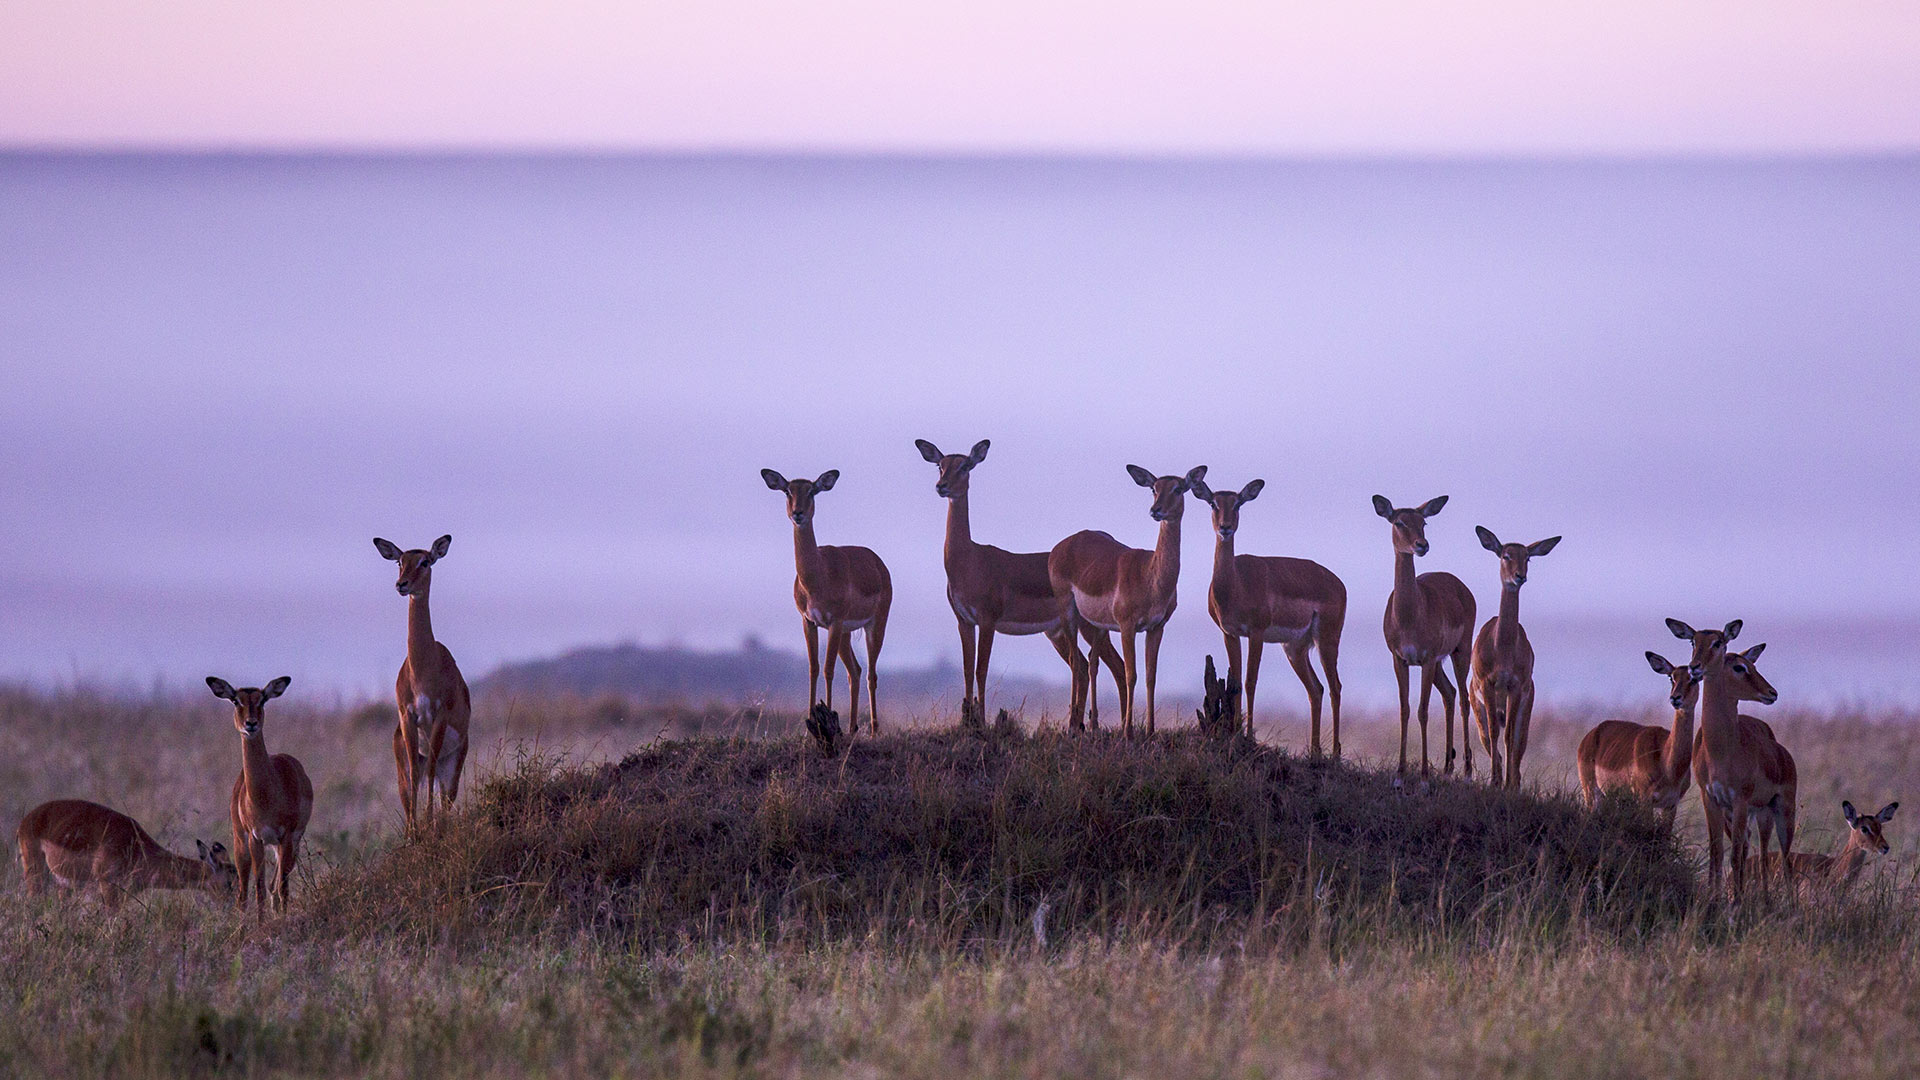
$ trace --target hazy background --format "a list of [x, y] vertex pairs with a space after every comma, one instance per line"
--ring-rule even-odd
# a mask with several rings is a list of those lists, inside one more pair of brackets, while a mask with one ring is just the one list
[[[1680, 650], [1658, 621], [1746, 619], [1788, 701], [1920, 701], [1920, 594], [1904, 540], [1920, 462], [1910, 431], [1920, 344], [1920, 9], [1893, 3], [1426, 7], [1413, 4], [1087, 7], [1064, 2], [1021, 5], [449, 5], [15, 4], [0, 21], [0, 678], [189, 685], [211, 670], [250, 683], [284, 672], [321, 691], [380, 693], [403, 655], [404, 606], [370, 537], [416, 546], [455, 534], [434, 591], [436, 629], [468, 669], [620, 639], [728, 648], [749, 634], [798, 649], [789, 527], [756, 470], [845, 474], [819, 505], [820, 539], [874, 546], [896, 579], [887, 660], [918, 665], [958, 654], [938, 556], [945, 507], [911, 441], [995, 445], [973, 482], [975, 538], [1032, 551], [1086, 526], [1150, 547], [1154, 529], [1125, 463], [1173, 473], [1204, 462], [1217, 486], [1269, 481], [1242, 524], [1240, 551], [1313, 556], [1343, 576], [1353, 597], [1342, 664], [1350, 698], [1381, 703], [1393, 687], [1377, 624], [1392, 569], [1386, 531], [1367, 501], [1452, 495], [1421, 569], [1460, 573], [1492, 614], [1496, 568], [1471, 526], [1523, 541], [1564, 533], [1523, 594], [1545, 697], [1657, 698], [1642, 649]], [[1163, 654], [1163, 688], [1195, 682], [1201, 653], [1220, 648], [1203, 603], [1213, 543], [1198, 509], [1188, 516], [1182, 596]], [[1049, 676], [1060, 667], [1044, 642], [1002, 640], [995, 667]], [[1265, 686], [1289, 703], [1299, 691], [1277, 657]]]

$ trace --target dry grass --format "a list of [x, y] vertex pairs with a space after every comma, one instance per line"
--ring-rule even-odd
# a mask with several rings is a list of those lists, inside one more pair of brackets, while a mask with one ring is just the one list
[[[702, 710], [644, 716], [607, 701], [483, 712], [461, 820], [415, 843], [397, 844], [386, 712], [269, 710], [269, 739], [305, 760], [318, 788], [315, 857], [286, 919], [256, 924], [196, 896], [150, 894], [119, 912], [21, 896], [16, 869], [0, 877], [0, 1072], [24, 1075], [444, 1075], [1381, 1076], [1907, 1075], [1920, 1052], [1920, 970], [1912, 870], [1920, 829], [1891, 824], [1895, 853], [1843, 904], [1757, 906], [1732, 923], [1717, 905], [1692, 901], [1678, 859], [1697, 858], [1697, 809], [1683, 819], [1684, 852], [1664, 848], [1628, 805], [1588, 818], [1563, 797], [1517, 798], [1451, 784], [1396, 790], [1385, 775], [1262, 752], [1223, 754], [1180, 736], [1142, 747], [1111, 740], [935, 734], [888, 738], [827, 759], [796, 734], [769, 741], [661, 741], [662, 730], [795, 732], [798, 719]], [[218, 703], [0, 694], [0, 808], [15, 815], [56, 794], [93, 796], [140, 815], [165, 843], [221, 834], [238, 741]], [[1804, 848], [1833, 848], [1841, 796], [1869, 804], [1912, 796], [1917, 775], [1905, 716], [1770, 716], [1801, 762]], [[1587, 715], [1538, 717], [1528, 776], [1561, 786]], [[1397, 737], [1397, 721], [1350, 717], [1348, 743], [1375, 757]], [[1034, 940], [1032, 913], [1045, 902], [1048, 943]]]

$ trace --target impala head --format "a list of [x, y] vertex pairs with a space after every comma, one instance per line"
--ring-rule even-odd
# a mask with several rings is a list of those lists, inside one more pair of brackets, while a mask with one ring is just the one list
[[936, 446], [927, 440], [916, 440], [915, 445], [923, 459], [939, 467], [939, 475], [935, 487], [936, 493], [943, 498], [952, 498], [966, 494], [968, 490], [968, 476], [973, 467], [984, 461], [991, 443], [984, 439], [977, 442], [968, 454], [942, 454]]
[[1392, 537], [1396, 552], [1424, 556], [1430, 548], [1425, 535], [1425, 524], [1427, 519], [1439, 513], [1448, 500], [1448, 496], [1439, 496], [1416, 508], [1395, 508], [1384, 496], [1374, 495], [1373, 504], [1377, 515], [1387, 520], [1392, 526]]
[[1645, 655], [1654, 673], [1668, 676], [1670, 680], [1670, 703], [1674, 709], [1690, 708], [1698, 703], [1699, 686], [1703, 676], [1688, 666], [1675, 666], [1662, 655], [1649, 651]]
[[1125, 467], [1137, 485], [1150, 489], [1154, 497], [1150, 513], [1155, 522], [1178, 521], [1184, 512], [1184, 496], [1194, 482], [1199, 481], [1206, 473], [1206, 466], [1197, 466], [1184, 476], [1157, 476], [1138, 466], [1129, 464]]
[[252, 738], [260, 735], [266, 702], [283, 694], [292, 681], [288, 675], [273, 680], [262, 688], [246, 688], [236, 689], [223, 679], [210, 676], [205, 679], [214, 696], [229, 701], [234, 707], [234, 725], [245, 737]]
[[374, 538], [373, 543], [382, 558], [399, 563], [396, 591], [402, 596], [423, 595], [430, 589], [431, 566], [447, 554], [450, 548], [451, 534], [438, 538], [429, 549], [417, 549], [401, 550], [394, 544], [382, 538]]
[[838, 470], [829, 470], [813, 480], [799, 479], [788, 481], [781, 474], [770, 469], [763, 469], [760, 474], [769, 489], [784, 493], [787, 501], [787, 515], [796, 526], [803, 526], [811, 523], [817, 493], [831, 490], [840, 475]]
[[1503, 588], [1517, 589], [1526, 582], [1528, 562], [1531, 558], [1544, 556], [1553, 550], [1562, 539], [1558, 535], [1529, 545], [1515, 544], [1502, 544], [1492, 532], [1483, 526], [1476, 526], [1476, 533], [1484, 548], [1498, 556], [1500, 561], [1500, 575]]
[[1728, 655], [1728, 645], [1739, 636], [1744, 621], [1737, 619], [1730, 622], [1721, 630], [1695, 630], [1689, 625], [1676, 619], [1669, 618], [1664, 621], [1675, 637], [1689, 642], [1692, 646], [1689, 667], [1697, 673], [1704, 674], [1710, 664]]
[[1264, 479], [1251, 480], [1237, 492], [1212, 490], [1203, 480], [1204, 466], [1201, 477], [1189, 474], [1188, 483], [1193, 494], [1211, 507], [1212, 525], [1217, 536], [1223, 540], [1230, 540], [1237, 531], [1241, 505], [1256, 498], [1264, 486]]
[[1896, 801], [1888, 804], [1874, 815], [1859, 815], [1849, 800], [1841, 803], [1844, 817], [1852, 831], [1847, 846], [1861, 846], [1870, 854], [1885, 854], [1891, 849], [1883, 834], [1882, 826], [1891, 819], [1900, 804]]
[[199, 861], [211, 870], [206, 886], [212, 891], [230, 894], [238, 887], [238, 872], [224, 845], [218, 841], [210, 845], [203, 841], [196, 839]]

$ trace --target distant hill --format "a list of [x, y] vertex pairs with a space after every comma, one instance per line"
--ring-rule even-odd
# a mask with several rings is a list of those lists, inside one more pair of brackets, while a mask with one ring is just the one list
[[[766, 704], [796, 707], [805, 705], [807, 672], [804, 655], [768, 647], [751, 636], [737, 650], [703, 651], [677, 646], [645, 646], [631, 643], [577, 648], [551, 658], [506, 663], [481, 678], [474, 686], [476, 694], [530, 696], [565, 694], [585, 696], [615, 695], [645, 704]], [[961, 668], [950, 660], [930, 667], [908, 668], [882, 666], [880, 686], [883, 711], [890, 705], [913, 709], [935, 706], [957, 708], [962, 689]], [[1057, 682], [1023, 676], [995, 677], [991, 691], [995, 706], [1063, 709], [1067, 696], [1064, 678]], [[837, 668], [836, 702], [844, 700], [845, 673]]]

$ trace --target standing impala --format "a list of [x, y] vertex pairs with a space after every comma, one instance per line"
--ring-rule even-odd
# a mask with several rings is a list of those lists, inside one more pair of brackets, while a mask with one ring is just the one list
[[[1164, 628], [1176, 605], [1180, 550], [1180, 523], [1185, 507], [1185, 492], [1206, 473], [1205, 466], [1197, 466], [1185, 476], [1156, 476], [1133, 464], [1125, 467], [1135, 483], [1153, 491], [1150, 515], [1160, 526], [1156, 547], [1151, 551], [1129, 548], [1104, 531], [1084, 530], [1067, 537], [1053, 548], [1047, 562], [1053, 592], [1070, 596], [1071, 616], [1097, 651], [1107, 640], [1107, 632], [1121, 633], [1124, 677], [1120, 692], [1123, 732], [1130, 737], [1134, 730], [1134, 695], [1137, 673], [1136, 636], [1144, 632], [1148, 735], [1153, 734], [1158, 651]], [[1071, 715], [1077, 727], [1089, 696], [1089, 673], [1078, 667], [1074, 674]]]
[[809, 711], [818, 700], [820, 628], [827, 628], [825, 705], [831, 709], [835, 658], [844, 659], [849, 685], [849, 731], [858, 732], [858, 682], [861, 671], [851, 644], [852, 632], [864, 629], [868, 666], [867, 676], [871, 733], [878, 734], [877, 695], [877, 661], [882, 648], [892, 595], [890, 574], [881, 558], [869, 548], [856, 546], [821, 546], [815, 540], [813, 521], [817, 493], [832, 490], [840, 471], [831, 469], [814, 480], [798, 479], [789, 481], [771, 469], [762, 469], [761, 476], [769, 489], [785, 494], [787, 514], [794, 526], [796, 570], [794, 597], [805, 628], [809, 668]]
[[39, 895], [50, 881], [67, 890], [95, 889], [110, 908], [117, 908], [124, 896], [149, 888], [203, 889], [222, 897], [231, 895], [238, 876], [224, 844], [196, 841], [200, 857], [193, 859], [175, 855], [157, 843], [132, 817], [102, 805], [81, 800], [65, 799], [40, 804], [21, 819], [16, 835], [19, 860], [29, 894]]
[[[922, 458], [940, 469], [934, 491], [949, 502], [943, 560], [948, 581], [947, 596], [958, 623], [963, 663], [963, 710], [970, 701], [983, 719], [986, 715], [985, 692], [995, 632], [1012, 635], [1044, 634], [1073, 672], [1080, 666], [1078, 645], [1069, 615], [1067, 596], [1054, 593], [1047, 571], [1048, 553], [1013, 553], [971, 539], [968, 497], [971, 471], [985, 459], [990, 443], [981, 439], [968, 454], [943, 455], [931, 441], [915, 440]], [[1106, 661], [1118, 686], [1124, 676], [1120, 659], [1109, 643], [1093, 659]]]
[[[1505, 786], [1517, 790], [1520, 786], [1520, 765], [1527, 743], [1534, 697], [1534, 653], [1518, 614], [1519, 589], [1526, 582], [1529, 559], [1544, 556], [1556, 547], [1562, 537], [1555, 536], [1530, 545], [1502, 544], [1490, 530], [1476, 525], [1476, 533], [1484, 548], [1498, 556], [1500, 564], [1501, 598], [1499, 613], [1483, 625], [1473, 645], [1472, 708], [1478, 719], [1483, 745], [1489, 755], [1492, 784], [1502, 786], [1501, 739], [1505, 739]], [[1467, 737], [1463, 722], [1463, 742]]]
[[[1212, 579], [1208, 596], [1208, 610], [1223, 635], [1229, 663], [1228, 685], [1244, 685], [1246, 734], [1252, 738], [1254, 698], [1264, 642], [1279, 642], [1308, 694], [1311, 714], [1311, 755], [1321, 755], [1321, 715], [1323, 688], [1310, 663], [1309, 650], [1318, 645], [1331, 696], [1333, 757], [1341, 755], [1340, 724], [1341, 684], [1336, 666], [1348, 595], [1342, 580], [1318, 563], [1305, 559], [1234, 554], [1234, 541], [1242, 506], [1256, 498], [1265, 485], [1261, 478], [1248, 482], [1239, 492], [1211, 490], [1201, 477], [1192, 477], [1189, 484], [1196, 497], [1209, 504], [1216, 538]], [[1247, 658], [1243, 683], [1240, 638], [1247, 638]]]
[[1700, 730], [1695, 742], [1694, 779], [1700, 788], [1709, 841], [1709, 885], [1714, 892], [1720, 887], [1722, 838], [1731, 844], [1732, 896], [1737, 905], [1744, 895], [1748, 852], [1746, 842], [1749, 819], [1758, 816], [1762, 832], [1761, 855], [1765, 861], [1765, 834], [1778, 826], [1783, 869], [1790, 866], [1797, 805], [1797, 767], [1765, 722], [1737, 714], [1738, 703], [1746, 699], [1772, 705], [1778, 697], [1754, 664], [1765, 643], [1743, 653], [1729, 652], [1728, 645], [1740, 632], [1742, 620], [1733, 620], [1721, 631], [1696, 630], [1677, 620], [1667, 619], [1669, 630], [1693, 646], [1690, 667], [1702, 675]]
[[279, 910], [286, 910], [290, 878], [298, 859], [300, 844], [309, 822], [313, 803], [313, 788], [303, 767], [295, 757], [285, 754], [268, 755], [264, 735], [264, 707], [266, 702], [281, 695], [292, 681], [285, 676], [272, 680], [263, 688], [236, 689], [224, 680], [210, 676], [205, 680], [214, 695], [233, 704], [235, 728], [242, 734], [242, 769], [234, 784], [229, 806], [239, 883], [238, 904], [244, 910], [251, 878], [258, 913], [264, 911], [267, 903], [266, 850], [272, 847], [276, 869], [272, 899]]
[[1650, 651], [1645, 654], [1653, 672], [1670, 677], [1669, 701], [1675, 713], [1671, 729], [1619, 720], [1604, 721], [1585, 734], [1577, 751], [1577, 770], [1588, 809], [1595, 807], [1603, 790], [1623, 787], [1660, 810], [1666, 829], [1671, 833], [1679, 803], [1690, 786], [1700, 676], [1686, 666], [1675, 666], [1663, 656]]
[[401, 806], [410, 828], [416, 825], [421, 782], [426, 784], [425, 816], [432, 816], [435, 788], [440, 792], [443, 809], [451, 807], [457, 795], [469, 743], [470, 697], [468, 687], [449, 650], [434, 638], [429, 609], [432, 566], [449, 552], [451, 535], [443, 535], [428, 549], [404, 550], [381, 538], [372, 541], [383, 558], [398, 563], [397, 593], [408, 598], [407, 655], [396, 680], [398, 721], [393, 740]]
[[1476, 610], [1473, 594], [1456, 576], [1442, 571], [1414, 576], [1414, 559], [1429, 552], [1424, 523], [1444, 507], [1448, 496], [1439, 496], [1416, 508], [1395, 508], [1384, 496], [1373, 496], [1375, 512], [1390, 523], [1395, 554], [1394, 586], [1384, 616], [1384, 636], [1393, 660], [1399, 692], [1401, 734], [1399, 772], [1406, 772], [1409, 707], [1409, 667], [1418, 666], [1423, 670], [1419, 709], [1422, 774], [1430, 772], [1427, 744], [1429, 707], [1432, 689], [1438, 685], [1446, 715], [1446, 755], [1443, 772], [1452, 773], [1454, 757], [1453, 724], [1455, 689], [1439, 666], [1450, 657], [1460, 687], [1461, 735], [1465, 774], [1473, 775], [1469, 733], [1469, 670]]

